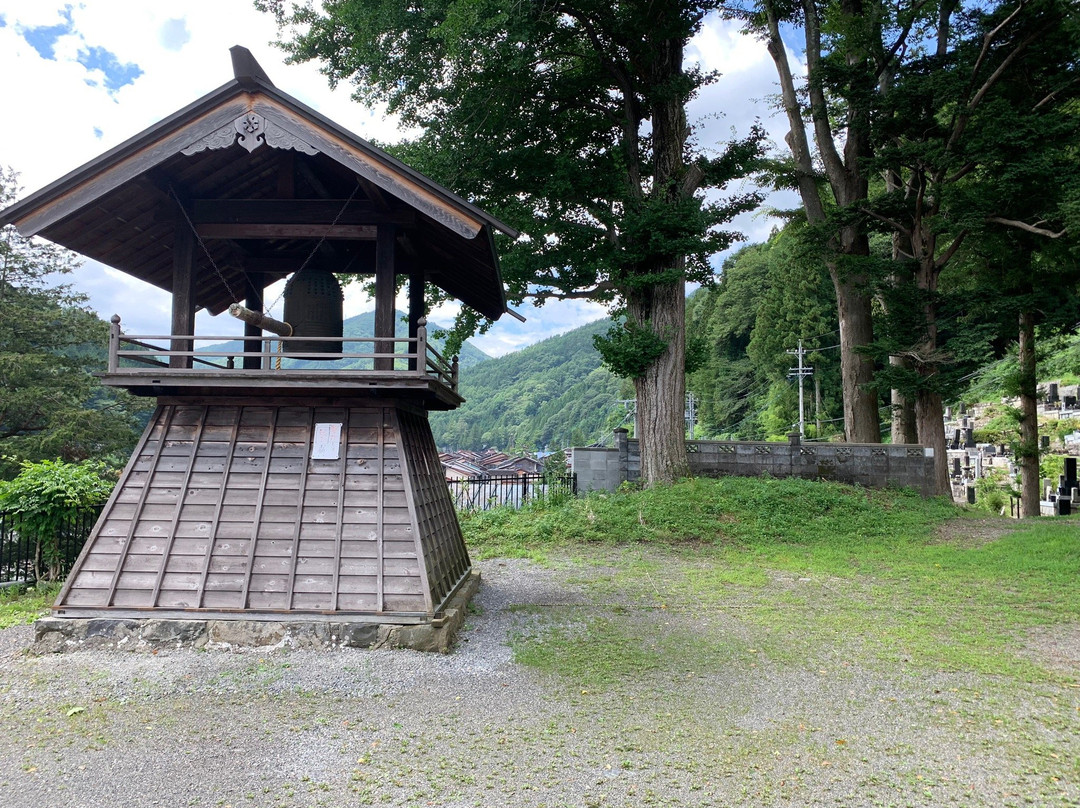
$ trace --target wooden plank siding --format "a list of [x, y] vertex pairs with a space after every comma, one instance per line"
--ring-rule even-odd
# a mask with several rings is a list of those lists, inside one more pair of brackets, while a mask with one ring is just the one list
[[[159, 405], [54, 608], [58, 615], [85, 616], [119, 611], [216, 612], [267, 619], [287, 613], [435, 616], [471, 568], [425, 414], [361, 398], [355, 403], [277, 405], [269, 406], [197, 401]], [[342, 425], [337, 459], [313, 459], [312, 445], [316, 424]]]

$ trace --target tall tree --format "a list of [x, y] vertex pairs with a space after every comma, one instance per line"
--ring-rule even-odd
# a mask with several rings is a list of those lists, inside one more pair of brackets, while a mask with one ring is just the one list
[[[513, 300], [585, 298], [611, 303], [625, 318], [626, 326], [613, 329], [599, 346], [614, 371], [634, 379], [642, 441], [642, 477], [651, 484], [688, 474], [684, 443], [685, 283], [711, 280], [710, 256], [730, 245], [737, 235], [722, 229], [733, 216], [758, 204], [757, 194], [719, 195], [729, 180], [746, 175], [759, 154], [760, 130], [723, 147], [695, 142], [685, 114], [688, 101], [715, 76], [683, 63], [686, 45], [720, 1], [585, 0], [508, 4], [491, 0], [330, 0], [319, 9], [282, 0], [257, 0], [257, 5], [297, 32], [284, 46], [294, 61], [320, 59], [331, 82], [351, 81], [359, 100], [381, 102], [424, 135], [399, 152], [406, 161], [513, 224], [525, 235], [505, 249], [503, 266]], [[467, 311], [462, 326], [477, 326]]]
[[[981, 210], [980, 221], [1031, 228], [1027, 215], [1015, 220], [985, 209], [989, 197], [973, 181], [981, 167], [994, 161], [1009, 138], [1008, 122], [1024, 116], [1026, 132], [1052, 111], [1070, 103], [1076, 88], [1076, 3], [1072, 0], [1009, 0], [974, 6], [950, 0], [891, 4], [878, 0], [841, 0], [840, 4], [805, 0], [791, 6], [775, 0], [761, 0], [748, 16], [751, 25], [764, 36], [778, 68], [797, 185], [810, 221], [820, 224], [835, 258], [828, 264], [837, 289], [843, 347], [846, 367], [855, 363], [868, 374], [870, 331], [853, 325], [868, 322], [872, 262], [865, 261], [871, 218], [892, 236], [895, 262], [885, 279], [917, 296], [921, 317], [914, 338], [898, 359], [918, 378], [911, 390], [918, 442], [935, 449], [937, 490], [948, 491], [940, 368], [949, 358], [941, 349], [937, 311], [941, 273], [972, 232], [970, 204]], [[794, 81], [782, 35], [784, 23], [795, 25], [804, 38], [807, 75], [804, 85]], [[855, 370], [845, 370], [845, 399], [858, 400], [858, 390], [873, 390], [864, 379], [854, 386]], [[807, 126], [813, 129], [816, 154], [810, 152]], [[866, 338], [863, 343], [847, 338], [854, 332]], [[852, 287], [844, 289], [842, 268]]]
[[[867, 213], [887, 228], [897, 245], [896, 275], [907, 279], [922, 315], [904, 355], [914, 374], [913, 396], [918, 441], [935, 449], [938, 490], [948, 491], [941, 369], [952, 361], [940, 338], [939, 307], [941, 274], [968, 239], [989, 238], [994, 229], [1006, 228], [1051, 238], [1063, 236], [1048, 224], [1060, 218], [1052, 188], [1068, 184], [1080, 119], [1072, 105], [1080, 92], [1078, 5], [1070, 0], [1022, 0], [971, 7], [944, 0], [923, 29], [925, 48], [914, 42], [908, 56], [890, 62], [890, 89], [880, 100], [874, 122], [875, 159], [870, 164], [891, 178], [866, 206]], [[1013, 258], [1019, 266], [1029, 265], [1030, 250], [1020, 250]]]
[[[0, 479], [18, 474], [19, 461], [38, 461], [58, 458], [75, 462], [129, 450], [138, 435], [130, 397], [101, 389], [92, 371], [104, 369], [107, 325], [85, 307], [85, 298], [57, 281], [75, 267], [75, 255], [52, 245], [20, 237], [11, 226], [0, 229]], [[11, 170], [0, 170], [0, 209], [15, 199], [18, 176]]]
[[[819, 230], [827, 246], [823, 258], [835, 291], [840, 327], [845, 436], [852, 442], [880, 442], [878, 397], [873, 387], [874, 361], [862, 350], [873, 341], [873, 295], [864, 260], [870, 253], [867, 233], [854, 214], [867, 197], [871, 177], [865, 161], [871, 156], [871, 126], [874, 91], [888, 57], [882, 44], [888, 18], [883, 1], [847, 0], [829, 4], [806, 0], [790, 4], [779, 0], [763, 0], [743, 8], [740, 14], [750, 29], [764, 40], [778, 72], [782, 105], [790, 129], [786, 139], [790, 153], [789, 180], [800, 193], [808, 222]], [[798, 26], [804, 40], [807, 76], [804, 81], [796, 79], [781, 31], [792, 24]]]

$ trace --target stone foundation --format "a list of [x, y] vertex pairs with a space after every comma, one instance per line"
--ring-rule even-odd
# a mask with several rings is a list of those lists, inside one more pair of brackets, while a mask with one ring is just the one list
[[429, 622], [411, 625], [392, 623], [315, 620], [280, 622], [245, 620], [70, 618], [46, 617], [35, 623], [35, 641], [30, 650], [37, 654], [106, 649], [110, 650], [143, 652], [161, 649], [190, 648], [216, 650], [256, 647], [268, 649], [406, 648], [429, 652], [448, 653], [465, 619], [467, 605], [479, 587], [481, 574], [474, 570], [439, 617]]

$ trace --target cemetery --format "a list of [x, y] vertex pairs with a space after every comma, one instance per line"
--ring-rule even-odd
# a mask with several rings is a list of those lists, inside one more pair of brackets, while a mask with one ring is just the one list
[[[953, 499], [958, 502], [975, 503], [977, 481], [984, 480], [987, 488], [996, 481], [998, 487], [1018, 486], [1018, 469], [1009, 447], [1003, 443], [976, 442], [975, 433], [987, 420], [977, 406], [970, 414], [961, 407], [954, 418], [951, 408], [946, 410], [946, 433], [949, 438], [948, 453]], [[1080, 411], [1077, 407], [1078, 385], [1064, 386], [1055, 381], [1039, 386], [1045, 393], [1037, 408], [1040, 425], [1039, 451], [1045, 457], [1062, 458], [1063, 470], [1055, 479], [1044, 478], [1040, 487], [1040, 513], [1044, 516], [1069, 516], [1080, 504], [1080, 493], [1077, 489], [1077, 460], [1080, 455], [1080, 433], [1067, 433], [1058, 438], [1047, 434], [1057, 423], [1080, 419]], [[999, 509], [1006, 515], [1019, 515], [1014, 495]]]

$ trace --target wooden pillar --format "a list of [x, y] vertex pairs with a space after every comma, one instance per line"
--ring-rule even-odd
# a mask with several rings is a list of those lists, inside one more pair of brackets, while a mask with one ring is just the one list
[[[264, 303], [265, 279], [262, 273], [248, 272], [246, 276], [245, 307], [257, 312], [263, 312]], [[262, 352], [262, 329], [245, 322], [243, 349], [245, 353]], [[243, 369], [261, 369], [261, 356], [244, 356], [242, 365]]]
[[[185, 336], [194, 334], [196, 273], [194, 258], [195, 236], [186, 219], [181, 215], [176, 222], [173, 251], [172, 314], [170, 350], [177, 351], [193, 351], [194, 344], [192, 339], [177, 339], [176, 335]], [[173, 368], [192, 368], [191, 356], [171, 356], [169, 366]]]
[[[375, 320], [374, 324], [375, 354], [392, 354], [394, 346], [393, 339], [395, 333], [395, 257], [396, 231], [392, 225], [378, 225], [376, 240], [375, 273]], [[393, 371], [394, 362], [393, 358], [377, 358], [374, 362], [374, 370], [379, 371]]]
[[[425, 300], [424, 296], [425, 290], [424, 286], [425, 282], [423, 273], [413, 268], [409, 274], [409, 300], [408, 323], [408, 335], [410, 339], [416, 339], [420, 320], [425, 317]], [[426, 360], [423, 355], [418, 355], [419, 365], [416, 359], [409, 359], [409, 370], [413, 371], [423, 367]]]

